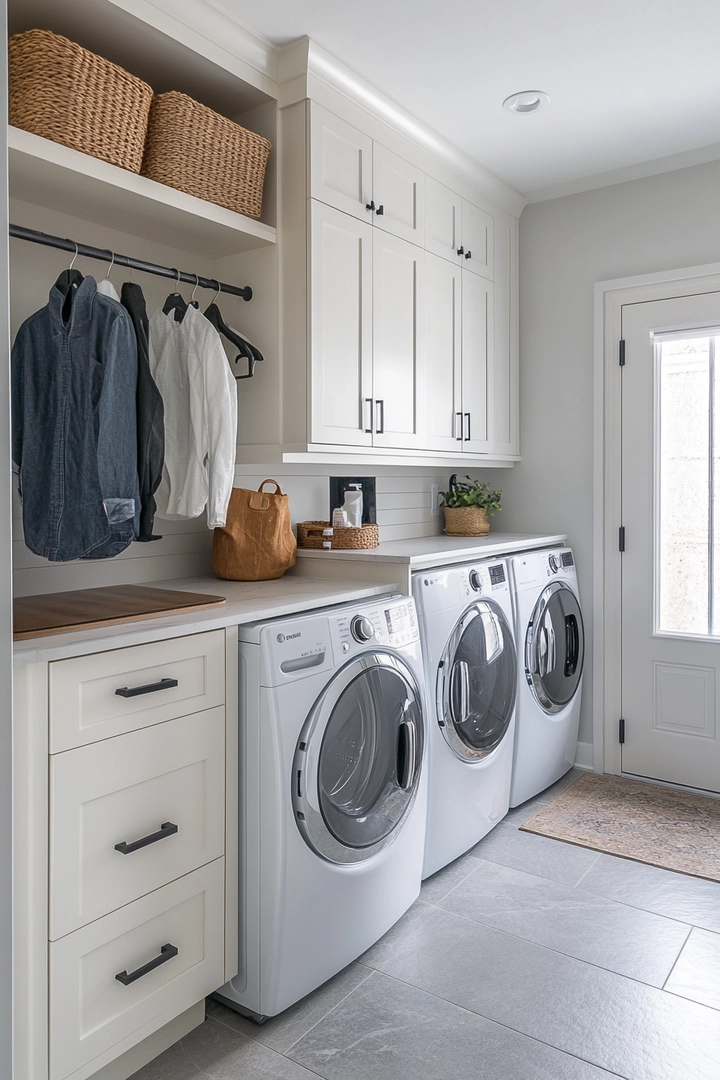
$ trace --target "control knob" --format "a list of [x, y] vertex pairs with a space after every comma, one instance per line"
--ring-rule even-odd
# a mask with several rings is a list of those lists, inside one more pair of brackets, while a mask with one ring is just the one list
[[483, 587], [482, 578], [480, 574], [477, 570], [471, 570], [469, 576], [469, 582], [473, 590], [480, 592]]
[[550, 555], [548, 561], [550, 569], [553, 573], [557, 573], [560, 568], [560, 563], [555, 555]]
[[356, 615], [351, 622], [351, 632], [355, 640], [362, 643], [369, 641], [374, 635], [374, 627], [369, 619], [360, 615]]

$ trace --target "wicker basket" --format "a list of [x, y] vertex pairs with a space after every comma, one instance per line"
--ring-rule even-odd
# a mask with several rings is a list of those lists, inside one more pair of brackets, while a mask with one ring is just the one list
[[267, 139], [245, 129], [181, 93], [172, 91], [154, 97], [151, 107], [145, 156], [142, 168], [143, 175], [184, 192], [256, 219], [261, 217], [264, 177], [271, 146]]
[[484, 508], [475, 506], [471, 507], [453, 507], [443, 506], [445, 521], [445, 534], [452, 536], [484, 536], [489, 534], [490, 526], [487, 512]]
[[322, 549], [324, 540], [331, 539], [332, 543], [332, 549], [338, 550], [365, 549], [371, 549], [379, 546], [379, 526], [375, 524], [364, 524], [360, 528], [344, 527], [334, 527], [332, 537], [323, 537], [323, 530], [330, 528], [330, 523], [326, 521], [308, 521], [297, 523], [297, 530], [298, 546], [302, 548]]
[[141, 169], [152, 90], [146, 83], [105, 59], [90, 52], [74, 42], [45, 30], [33, 29], [9, 38], [9, 121], [12, 125], [137, 173]]

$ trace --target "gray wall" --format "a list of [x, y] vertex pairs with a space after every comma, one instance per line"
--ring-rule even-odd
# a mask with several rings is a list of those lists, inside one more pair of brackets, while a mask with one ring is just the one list
[[[510, 474], [492, 474], [504, 491], [506, 509], [498, 520], [498, 527], [522, 530], [566, 531], [576, 552], [586, 624], [591, 633], [592, 566], [593, 552], [592, 526], [594, 285], [597, 281], [720, 261], [720, 163], [713, 163], [528, 206], [520, 221], [520, 277], [521, 443], [523, 462]], [[585, 695], [580, 741], [592, 741], [590, 694]]]

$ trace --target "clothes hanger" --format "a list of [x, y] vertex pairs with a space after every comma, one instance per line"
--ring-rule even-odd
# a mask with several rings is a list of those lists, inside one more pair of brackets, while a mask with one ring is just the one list
[[188, 307], [188, 303], [184, 299], [179, 291], [180, 283], [180, 271], [173, 267], [177, 276], [176, 290], [167, 297], [162, 309], [163, 313], [167, 315], [172, 311], [176, 322], [182, 322]]
[[220, 293], [219, 283], [216, 281], [217, 290], [210, 304], [204, 314], [218, 332], [233, 344], [240, 352], [231, 363], [231, 367], [243, 358], [248, 360], [248, 372], [243, 374], [237, 374], [233, 366], [233, 373], [238, 380], [253, 377], [255, 364], [264, 359], [261, 353], [244, 338], [230, 327], [226, 323], [218, 306], [215, 301]]
[[80, 271], [75, 269], [75, 263], [79, 255], [79, 244], [75, 241], [68, 241], [74, 244], [75, 251], [69, 267], [61, 272], [58, 276], [54, 286], [63, 289], [68, 289], [68, 296], [84, 281], [84, 276]]

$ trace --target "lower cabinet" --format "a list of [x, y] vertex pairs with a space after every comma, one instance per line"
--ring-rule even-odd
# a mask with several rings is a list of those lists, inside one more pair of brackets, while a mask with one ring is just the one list
[[210, 993], [224, 982], [224, 859], [220, 859], [50, 944], [50, 1080], [83, 1080], [136, 1042], [139, 1031], [152, 1030], [152, 1022], [166, 1015], [170, 1017]]

